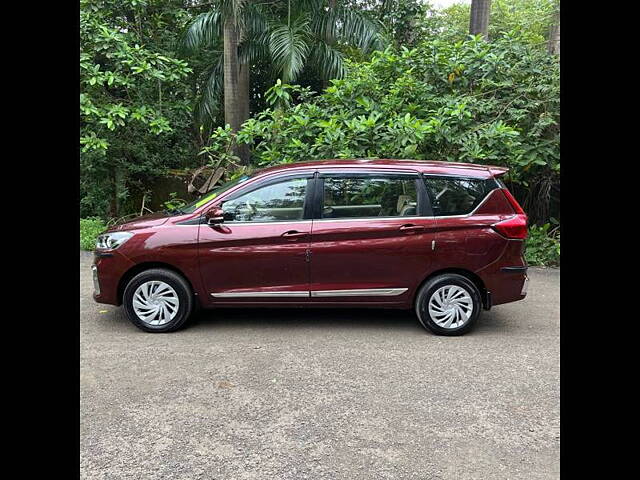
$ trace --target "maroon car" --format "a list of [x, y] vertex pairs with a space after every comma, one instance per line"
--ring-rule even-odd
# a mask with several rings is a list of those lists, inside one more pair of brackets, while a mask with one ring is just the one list
[[422, 325], [438, 335], [459, 335], [472, 328], [482, 309], [525, 298], [527, 286], [527, 266], [523, 256], [523, 244], [527, 234], [527, 217], [500, 179], [507, 168], [471, 164], [401, 160], [332, 160], [291, 164], [270, 168], [233, 180], [184, 208], [146, 216], [112, 228], [98, 238], [93, 273], [96, 302], [123, 305], [131, 322], [147, 332], [169, 332], [183, 326], [197, 305], [205, 308], [259, 306], [383, 307], [414, 310]]

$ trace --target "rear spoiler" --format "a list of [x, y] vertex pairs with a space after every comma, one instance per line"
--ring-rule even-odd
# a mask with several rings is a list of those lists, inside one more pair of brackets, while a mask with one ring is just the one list
[[492, 176], [497, 178], [505, 174], [509, 171], [509, 168], [504, 167], [492, 166], [488, 166], [487, 168]]

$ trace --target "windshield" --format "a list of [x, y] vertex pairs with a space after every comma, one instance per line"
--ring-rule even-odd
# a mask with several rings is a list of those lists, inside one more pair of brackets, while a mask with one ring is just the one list
[[182, 207], [170, 211], [170, 213], [188, 214], [193, 212], [198, 208], [207, 203], [221, 194], [235, 186], [248, 180], [251, 176], [245, 175], [225, 183], [201, 196], [192, 202]]

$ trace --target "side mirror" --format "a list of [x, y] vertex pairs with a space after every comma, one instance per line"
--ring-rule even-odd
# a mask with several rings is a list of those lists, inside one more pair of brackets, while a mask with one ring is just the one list
[[217, 206], [213, 207], [206, 211], [205, 216], [208, 225], [214, 225], [219, 224], [224, 222], [224, 212], [221, 207]]

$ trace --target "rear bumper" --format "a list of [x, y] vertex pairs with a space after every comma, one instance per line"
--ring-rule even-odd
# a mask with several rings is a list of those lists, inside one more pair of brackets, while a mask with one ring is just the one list
[[491, 302], [493, 306], [521, 300], [525, 298], [527, 294], [528, 281], [527, 272], [528, 266], [522, 255], [522, 241], [518, 240], [509, 240], [504, 252], [498, 260], [484, 269], [476, 273], [480, 276], [483, 281], [488, 292], [490, 292]]
[[117, 305], [120, 304], [118, 297], [118, 287], [120, 280], [126, 271], [133, 267], [134, 263], [116, 250], [108, 252], [95, 252], [92, 268], [92, 273], [94, 281], [94, 288], [93, 299], [98, 303]]
[[486, 273], [482, 276], [488, 292], [491, 292], [491, 306], [522, 300], [527, 296], [528, 278], [525, 270], [504, 271], [500, 270], [497, 272], [489, 274]]

